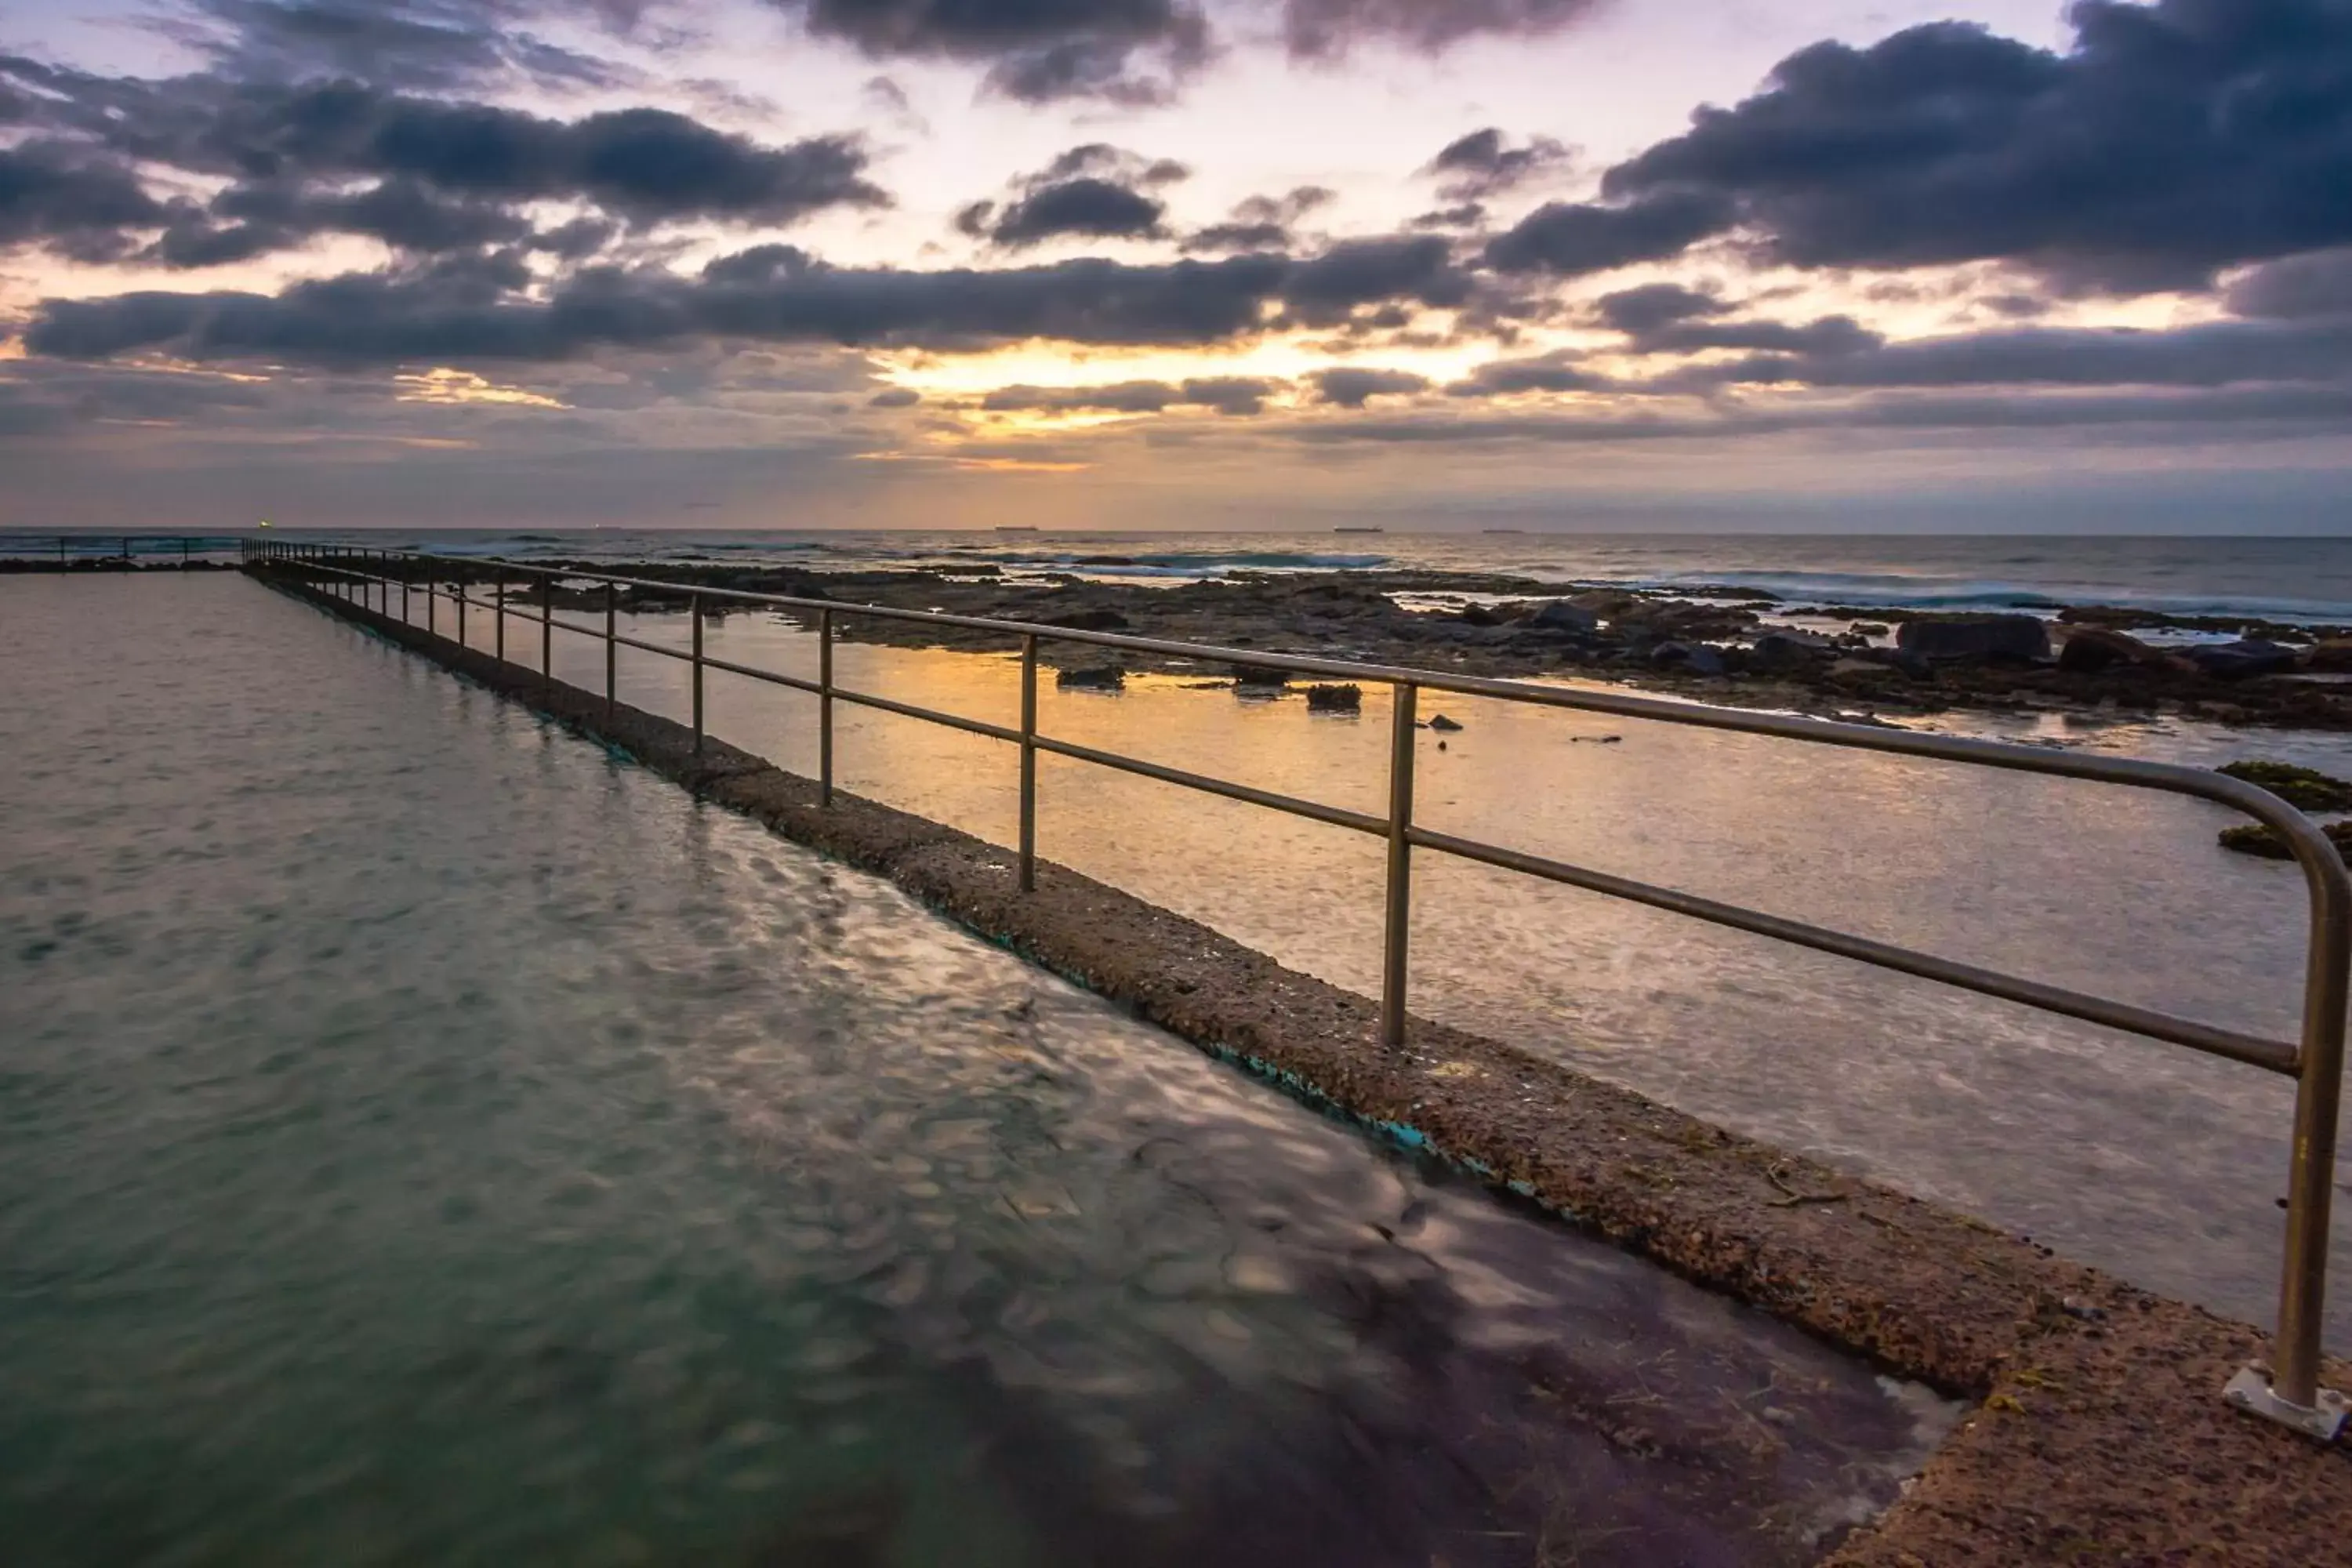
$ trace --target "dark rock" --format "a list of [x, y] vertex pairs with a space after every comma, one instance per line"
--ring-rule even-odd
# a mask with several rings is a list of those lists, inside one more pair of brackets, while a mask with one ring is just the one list
[[1056, 683], [1058, 688], [1095, 690], [1123, 691], [1126, 670], [1115, 665], [1076, 668], [1063, 668], [1056, 671]]
[[1906, 620], [1897, 632], [1897, 648], [1932, 661], [1999, 659], [2026, 661], [2047, 658], [2051, 650], [2047, 625], [2037, 616], [2017, 614], [1940, 620]]
[[1434, 731], [1453, 732], [1461, 731], [1464, 727], [1461, 723], [1441, 713], [1433, 716], [1428, 722], [1428, 727]]
[[1360, 711], [1361, 691], [1360, 687], [1352, 683], [1340, 684], [1314, 684], [1306, 689], [1307, 704], [1309, 711], [1355, 713]]
[[1553, 600], [1541, 604], [1522, 624], [1545, 629], [1588, 635], [1598, 629], [1600, 616], [1591, 610], [1567, 600]]
[[1867, 621], [1854, 621], [1849, 627], [1850, 633], [1868, 637], [1885, 637], [1890, 633], [1890, 626], [1885, 623]]
[[2159, 651], [2122, 631], [2097, 626], [2084, 626], [2073, 630], [2059, 650], [2058, 668], [2072, 673], [2094, 673], [2119, 665], [2149, 665], [2163, 662]]
[[1480, 627], [1495, 627], [1505, 624], [1505, 618], [1489, 606], [1474, 603], [1463, 606], [1458, 613], [1457, 619], [1466, 625]]
[[1680, 670], [1703, 677], [1721, 676], [1727, 672], [1722, 650], [1709, 644], [1690, 644], [1678, 641], [1668, 641], [1658, 645], [1649, 652], [1650, 662], [1656, 668]]
[[[2221, 830], [2218, 842], [2224, 848], [2265, 858], [2286, 860], [2294, 857], [2285, 838], [2266, 824], [2248, 823]], [[2352, 863], [2352, 820], [2326, 824], [2322, 830], [2347, 863]]]
[[2221, 774], [2260, 786], [2298, 809], [2309, 812], [2352, 810], [2352, 784], [2307, 767], [2264, 759], [2250, 759], [2227, 763], [2217, 770]]
[[1278, 688], [1286, 686], [1289, 678], [1285, 670], [1236, 663], [1230, 667], [1235, 684], [1241, 687], [1262, 688]]
[[1769, 673], [1807, 668], [1828, 660], [1835, 650], [1824, 640], [1803, 632], [1775, 630], [1758, 637], [1749, 651], [1753, 667]]
[[2330, 673], [2352, 672], [2352, 639], [2330, 638], [2320, 641], [2310, 649], [2305, 659], [2305, 667], [2314, 671]]
[[2191, 647], [2182, 650], [2182, 657], [2201, 672], [2212, 678], [2226, 680], [2244, 679], [2290, 670], [2297, 665], [2298, 655], [2284, 645], [2258, 638], [2245, 638], [2228, 643]]
[[1038, 624], [1072, 629], [1099, 631], [1118, 631], [1128, 629], [1130, 624], [1125, 616], [1114, 610], [1106, 607], [1069, 612], [1062, 615], [1042, 618]]

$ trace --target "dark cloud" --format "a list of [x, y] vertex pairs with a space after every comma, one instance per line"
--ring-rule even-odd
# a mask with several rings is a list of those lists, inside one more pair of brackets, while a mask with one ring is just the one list
[[2160, 385], [2210, 386], [2273, 382], [2352, 380], [2352, 319], [2324, 322], [2219, 321], [2155, 331], [2110, 329], [2018, 328], [1858, 346], [1851, 342], [1691, 369], [1678, 377], [1682, 384], [1771, 384], [1855, 388], [1976, 385]]
[[967, 205], [955, 215], [952, 225], [961, 233], [1009, 248], [1022, 248], [1059, 237], [1163, 238], [1164, 202], [1147, 192], [1190, 178], [1191, 169], [1173, 159], [1153, 160], [1108, 143], [1095, 142], [1074, 146], [1052, 159], [1043, 170], [1010, 181], [1013, 196], [1002, 203], [982, 200]]
[[1154, 187], [1190, 179], [1192, 172], [1189, 166], [1174, 159], [1150, 159], [1108, 143], [1096, 142], [1077, 145], [1057, 155], [1039, 173], [1027, 178], [1032, 188], [1084, 177], [1093, 177], [1125, 184]]
[[1343, 240], [1294, 268], [1283, 292], [1292, 320], [1301, 324], [1321, 328], [1339, 324], [1360, 307], [1409, 300], [1434, 308], [1462, 305], [1471, 296], [1472, 281], [1453, 261], [1449, 242], [1433, 235]]
[[981, 406], [987, 411], [1158, 413], [1174, 405], [1206, 406], [1226, 416], [1251, 416], [1262, 412], [1266, 398], [1284, 388], [1281, 382], [1261, 378], [1231, 376], [1188, 379], [1177, 384], [1156, 381], [1136, 381], [1089, 387], [1045, 387], [1020, 384], [998, 389], [984, 395]]
[[1336, 193], [1321, 186], [1301, 185], [1280, 196], [1253, 195], [1236, 204], [1224, 222], [1205, 226], [1186, 237], [1181, 247], [1187, 251], [1225, 251], [1289, 249], [1297, 240], [1296, 226], [1305, 216], [1336, 200]]
[[874, 394], [867, 401], [870, 407], [895, 409], [914, 406], [921, 401], [919, 393], [909, 387], [891, 387]]
[[1313, 384], [1321, 402], [1353, 409], [1362, 409], [1370, 397], [1385, 395], [1408, 395], [1426, 390], [1431, 384], [1426, 377], [1409, 372], [1371, 368], [1337, 367], [1310, 373], [1307, 379]]
[[781, 8], [800, 15], [813, 34], [845, 40], [873, 58], [945, 58], [985, 65], [991, 89], [1023, 102], [1091, 97], [1132, 103], [1162, 102], [1212, 55], [1207, 23], [1197, 10], [1176, 0], [772, 0]]
[[1408, 227], [1416, 230], [1473, 230], [1483, 225], [1488, 216], [1486, 207], [1482, 203], [1469, 202], [1444, 208], [1424, 212], [1409, 220]]
[[1738, 225], [1755, 234], [1769, 259], [1795, 266], [1902, 268], [1999, 258], [2035, 268], [2071, 287], [2128, 291], [2204, 285], [2218, 268], [2352, 240], [2352, 8], [2339, 0], [2083, 0], [2070, 10], [2075, 45], [2062, 56], [1956, 23], [1911, 28], [1864, 49], [1825, 41], [1782, 60], [1765, 90], [1729, 110], [1701, 110], [1687, 133], [1657, 144], [1608, 172], [1602, 194], [1615, 202], [1713, 201], [1717, 229]]
[[1552, 203], [1544, 205], [1488, 243], [1484, 253], [1487, 265], [1505, 272], [1546, 272], [1561, 276], [1577, 276], [1675, 256], [1696, 241], [1726, 227], [1733, 209], [1729, 199], [1713, 192], [1669, 189], [1647, 194], [1620, 205]]
[[163, 221], [164, 210], [129, 172], [112, 163], [93, 159], [80, 148], [64, 142], [33, 142], [0, 150], [0, 248], [43, 244], [71, 258], [85, 261], [114, 260], [129, 247], [124, 231], [151, 227]]
[[1442, 199], [1457, 203], [1470, 203], [1504, 194], [1538, 176], [1558, 170], [1569, 162], [1571, 154], [1564, 144], [1549, 137], [1535, 136], [1522, 147], [1509, 148], [1500, 129], [1491, 127], [1468, 133], [1442, 149], [1423, 172], [1440, 178], [1438, 194]]
[[1630, 332], [1633, 347], [1644, 353], [1687, 353], [1712, 350], [1742, 350], [1801, 356], [1811, 359], [1832, 359], [1877, 348], [1885, 342], [1881, 334], [1864, 328], [1850, 316], [1840, 314], [1798, 323], [1757, 319], [1668, 321]]
[[1664, 281], [1603, 294], [1595, 303], [1596, 315], [1605, 325], [1629, 334], [1642, 334], [1690, 318], [1718, 315], [1729, 307], [1714, 294]]
[[987, 221], [987, 237], [999, 246], [1016, 249], [1062, 237], [1147, 238], [1160, 236], [1164, 204], [1121, 184], [1090, 176], [1041, 187], [1009, 204]]
[[1580, 355], [1573, 351], [1561, 350], [1537, 356], [1491, 362], [1475, 369], [1469, 376], [1444, 388], [1449, 397], [1470, 398], [1533, 392], [1553, 393], [1615, 390], [1613, 379], [1581, 368]]
[[[635, 227], [689, 219], [784, 225], [827, 207], [887, 205], [889, 197], [865, 177], [866, 153], [854, 139], [821, 136], [767, 147], [665, 109], [608, 110], [568, 121], [496, 106], [397, 94], [348, 80], [293, 86], [233, 85], [209, 76], [145, 80], [98, 77], [0, 56], [0, 79], [25, 83], [41, 135], [10, 153], [14, 174], [0, 190], [0, 244], [19, 243], [37, 227], [52, 231], [76, 214], [76, 253], [85, 257], [131, 254], [139, 231], [163, 230], [142, 254], [176, 267], [247, 259], [332, 231], [371, 235], [398, 247], [428, 250], [522, 241], [532, 226], [510, 208], [547, 199], [585, 202]], [[146, 165], [232, 182], [205, 204], [154, 201], [133, 171]], [[551, 250], [578, 256], [590, 231], [574, 226]], [[111, 233], [94, 220], [111, 213]]]
[[635, 7], [613, 5], [562, 6], [541, 0], [198, 0], [194, 16], [161, 24], [173, 38], [211, 57], [217, 71], [229, 79], [275, 81], [343, 79], [419, 90], [443, 90], [514, 76], [554, 86], [613, 87], [627, 76], [607, 62], [547, 43], [526, 29], [533, 17], [584, 14], [609, 26], [625, 27], [634, 20]]
[[2227, 293], [2228, 305], [2239, 315], [2288, 320], [2329, 317], [2352, 317], [2352, 248], [2342, 248], [2296, 257], [2254, 268], [2233, 281]]
[[1441, 49], [1475, 36], [1538, 37], [1561, 31], [1591, 12], [1596, 0], [1286, 0], [1283, 16], [1286, 39], [1294, 55], [1329, 59], [1370, 41], [1399, 43], [1424, 49]]
[[1031, 339], [1103, 344], [1163, 345], [1219, 343], [1255, 333], [1295, 267], [1277, 256], [1130, 267], [1092, 258], [1043, 267], [926, 272], [825, 268], [788, 247], [770, 246], [716, 261], [698, 278], [592, 268], [540, 299], [496, 287], [481, 272], [442, 267], [350, 275], [294, 285], [278, 294], [134, 292], [107, 299], [45, 301], [24, 334], [32, 353], [91, 360], [151, 350], [198, 360], [266, 359], [325, 363], [445, 363], [562, 359], [601, 348], [678, 344], [706, 339], [969, 349]]

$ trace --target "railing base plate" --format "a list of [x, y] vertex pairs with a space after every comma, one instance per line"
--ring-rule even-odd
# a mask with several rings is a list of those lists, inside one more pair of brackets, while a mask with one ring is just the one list
[[2249, 1364], [2235, 1374], [2225, 1386], [2224, 1398], [2235, 1407], [2286, 1426], [2322, 1443], [2334, 1443], [2352, 1413], [2352, 1400], [2332, 1390], [2319, 1389], [2315, 1405], [2300, 1405], [2279, 1396], [2272, 1387], [2266, 1368]]

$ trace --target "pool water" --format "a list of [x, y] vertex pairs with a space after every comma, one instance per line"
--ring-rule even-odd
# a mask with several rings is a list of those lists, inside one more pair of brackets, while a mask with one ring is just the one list
[[824, 862], [353, 629], [239, 579], [0, 582], [0, 1530], [9, 1564], [1401, 1564], [1797, 1563], [1889, 1500], [1954, 1418], [1950, 1406], [1339, 1126], [928, 914], [887, 884]]

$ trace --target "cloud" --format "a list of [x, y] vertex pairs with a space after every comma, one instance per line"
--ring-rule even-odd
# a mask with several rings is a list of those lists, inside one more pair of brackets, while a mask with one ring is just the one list
[[1873, 344], [1839, 328], [1827, 344], [1692, 369], [1684, 377], [1685, 384], [1802, 384], [1814, 386], [1874, 387], [1979, 385], [2223, 385], [2252, 383], [2352, 380], [2352, 320], [2327, 322], [2218, 321], [2155, 331], [2112, 329], [2017, 328]]
[[1570, 350], [1557, 350], [1539, 355], [1490, 362], [1444, 388], [1449, 397], [1474, 398], [1528, 393], [1591, 392], [1617, 389], [1613, 378], [1582, 369], [1580, 353]]
[[799, 16], [810, 33], [847, 42], [872, 58], [943, 58], [984, 65], [991, 89], [1020, 101], [1035, 103], [1089, 97], [1136, 104], [1164, 101], [1212, 56], [1208, 27], [1200, 12], [1175, 0], [772, 0], [780, 8]]
[[1178, 405], [1204, 406], [1229, 416], [1253, 416], [1262, 412], [1265, 399], [1283, 389], [1285, 383], [1265, 378], [1228, 376], [1188, 379], [1177, 384], [1143, 380], [1094, 386], [1054, 387], [1018, 384], [994, 390], [984, 396], [980, 406], [990, 412], [1104, 412], [1124, 414], [1155, 414]]
[[2032, 268], [2067, 287], [2127, 292], [2205, 286], [2217, 268], [2352, 240], [2352, 9], [2337, 0], [2156, 0], [2148, 5], [2083, 0], [2071, 9], [2074, 47], [2060, 55], [1954, 22], [1908, 28], [1866, 48], [1821, 42], [1782, 60], [1764, 90], [1730, 109], [1700, 110], [1687, 132], [1654, 145], [1607, 172], [1601, 192], [1614, 204], [1712, 203], [1716, 219], [1700, 233], [1739, 226], [1755, 236], [1768, 261], [1804, 268], [1910, 268], [1998, 258]]
[[[289, 86], [233, 85], [205, 76], [148, 81], [67, 71], [0, 56], [0, 79], [25, 83], [37, 137], [0, 154], [0, 245], [46, 239], [85, 259], [132, 254], [183, 268], [243, 260], [332, 231], [370, 235], [397, 247], [428, 250], [525, 241], [533, 226], [511, 208], [540, 201], [580, 201], [637, 228], [690, 220], [788, 225], [825, 208], [886, 206], [890, 197], [865, 177], [868, 154], [855, 138], [824, 135], [772, 147], [656, 107], [606, 110], [567, 121], [495, 105], [394, 93], [350, 80]], [[230, 182], [205, 203], [155, 201], [136, 171], [147, 167]], [[591, 231], [572, 226], [554, 251], [577, 255]], [[163, 231], [142, 251], [135, 234]]]
[[1471, 279], [1454, 264], [1449, 243], [1436, 236], [1404, 236], [1346, 240], [1333, 245], [1319, 255], [1294, 267], [1282, 293], [1291, 317], [1301, 325], [1326, 327], [1340, 324], [1360, 306], [1409, 300], [1435, 309], [1464, 304], [1472, 291]]
[[[1013, 202], [986, 220], [987, 237], [1001, 247], [1018, 249], [1060, 237], [1149, 238], [1160, 236], [1165, 205], [1123, 185], [1105, 180], [1088, 177], [1043, 186]], [[965, 209], [978, 222], [984, 216]]]
[[1324, 186], [1300, 185], [1280, 196], [1252, 195], [1234, 205], [1225, 221], [1200, 228], [1185, 237], [1181, 247], [1187, 251], [1218, 251], [1287, 249], [1296, 242], [1296, 226], [1305, 216], [1335, 201], [1337, 194]]
[[1549, 137], [1535, 136], [1523, 147], [1509, 148], [1500, 129], [1489, 127], [1463, 136], [1441, 150], [1423, 172], [1439, 177], [1438, 196], [1452, 203], [1472, 203], [1507, 192], [1544, 174], [1559, 170], [1571, 159], [1566, 145]]
[[1881, 334], [1864, 328], [1850, 316], [1839, 314], [1798, 323], [1756, 319], [1665, 321], [1629, 332], [1633, 349], [1645, 353], [1690, 353], [1711, 350], [1745, 350], [1829, 360], [1878, 348], [1885, 342]]
[[212, 58], [215, 69], [231, 79], [273, 81], [341, 79], [421, 90], [443, 90], [513, 76], [556, 87], [620, 86], [629, 76], [605, 61], [545, 42], [522, 27], [532, 17], [582, 13], [618, 30], [627, 30], [637, 8], [626, 5], [563, 6], [528, 0], [197, 0], [194, 14], [160, 24], [169, 37]]
[[2242, 316], [2294, 320], [2330, 317], [2352, 317], [2352, 247], [2303, 255], [2256, 268], [2232, 281], [2226, 294], [2231, 310]]
[[1391, 42], [1427, 50], [1441, 49], [1475, 36], [1538, 37], [1559, 32], [1578, 22], [1592, 10], [1596, 0], [1286, 0], [1283, 12], [1284, 36], [1293, 54], [1307, 58], [1333, 58], [1368, 42]]
[[921, 401], [920, 394], [911, 387], [890, 387], [876, 393], [867, 401], [870, 407], [895, 409], [914, 406]]
[[1486, 244], [1483, 257], [1489, 267], [1508, 273], [1544, 272], [1565, 277], [1601, 272], [1639, 262], [1674, 258], [1694, 243], [1727, 226], [1733, 209], [1730, 200], [1712, 192], [1670, 189], [1644, 195], [1619, 205], [1548, 203]]
[[1596, 313], [1606, 325], [1625, 333], [1638, 335], [1689, 318], [1719, 314], [1729, 307], [1717, 296], [1675, 283], [1661, 282], [1603, 294], [1596, 302]]
[[1408, 395], [1426, 390], [1432, 384], [1426, 377], [1411, 372], [1358, 367], [1336, 367], [1314, 372], [1306, 378], [1315, 387], [1320, 401], [1341, 407], [1360, 410], [1372, 396]]
[[126, 169], [94, 158], [69, 143], [36, 141], [0, 150], [0, 248], [39, 244], [51, 247], [72, 259], [95, 262], [117, 258], [129, 247], [124, 232], [163, 223], [165, 210]]

